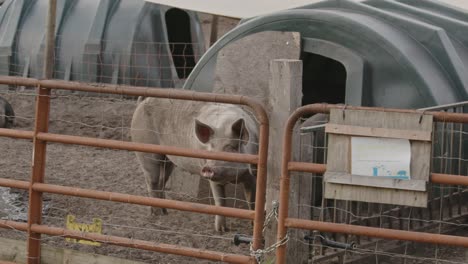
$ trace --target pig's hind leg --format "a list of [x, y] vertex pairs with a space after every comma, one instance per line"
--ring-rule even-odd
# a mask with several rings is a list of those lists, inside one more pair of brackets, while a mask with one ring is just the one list
[[[167, 159], [165, 155], [152, 154], [148, 153], [142, 153], [138, 152], [136, 155], [144, 174], [147, 186], [148, 192], [151, 197], [158, 198], [165, 198], [164, 191], [166, 183], [174, 167], [173, 163]], [[151, 215], [163, 215], [167, 214], [167, 209], [165, 208], [151, 207]]]

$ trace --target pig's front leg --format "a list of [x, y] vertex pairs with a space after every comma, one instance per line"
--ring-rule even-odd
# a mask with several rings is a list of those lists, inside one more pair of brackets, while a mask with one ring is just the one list
[[255, 210], [256, 189], [256, 177], [251, 175], [249, 175], [243, 180], [244, 192], [245, 198], [248, 204], [249, 209], [251, 210]]
[[[210, 185], [213, 195], [216, 207], [217, 206], [225, 206], [225, 185], [217, 183], [217, 182], [210, 181]], [[226, 226], [226, 221], [225, 216], [216, 215], [215, 218], [215, 230], [219, 232], [224, 232], [228, 231], [227, 227]]]

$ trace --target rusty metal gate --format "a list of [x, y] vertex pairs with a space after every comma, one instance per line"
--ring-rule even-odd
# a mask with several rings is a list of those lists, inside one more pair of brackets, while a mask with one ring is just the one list
[[[27, 247], [28, 263], [40, 263], [40, 241], [41, 234], [52, 235], [58, 235], [69, 238], [91, 240], [114, 245], [192, 257], [203, 259], [236, 263], [255, 263], [255, 257], [211, 251], [152, 242], [121, 237], [73, 231], [62, 228], [48, 226], [41, 223], [43, 203], [43, 193], [49, 193], [117, 202], [158, 207], [214, 215], [220, 215], [250, 220], [254, 222], [253, 231], [252, 250], [262, 249], [262, 231], [264, 220], [264, 214], [269, 128], [268, 116], [262, 106], [254, 100], [243, 96], [190, 92], [181, 90], [101, 85], [93, 85], [51, 80], [42, 80], [14, 77], [0, 77], [0, 84], [15, 86], [37, 87], [34, 131], [27, 131], [7, 129], [0, 129], [0, 136], [33, 140], [32, 176], [30, 182], [0, 178], [0, 186], [29, 190], [28, 222], [24, 223], [8, 220], [0, 220], [0, 227], [27, 232], [28, 236]], [[259, 138], [259, 151], [257, 155], [222, 152], [203, 151], [170, 146], [166, 146], [56, 134], [49, 133], [48, 128], [50, 105], [50, 96], [53, 89], [136, 96], [154, 97], [241, 105], [249, 107], [253, 112], [260, 125]], [[237, 162], [257, 165], [257, 191], [255, 199], [256, 207], [255, 211], [154, 198], [118, 193], [61, 186], [44, 183], [46, 158], [46, 147], [48, 142], [133, 151]]]
[[[306, 162], [292, 161], [292, 143], [293, 129], [297, 121], [303, 116], [318, 113], [328, 114], [332, 108], [343, 109], [344, 106], [321, 104], [308, 105], [300, 108], [290, 117], [286, 126], [283, 142], [283, 154], [278, 231], [277, 235], [279, 247], [276, 252], [277, 263], [285, 263], [288, 233], [289, 228], [331, 233], [343, 235], [343, 242], [348, 242], [347, 235], [354, 235], [357, 239], [366, 237], [375, 238], [468, 247], [468, 238], [457, 236], [441, 234], [433, 234], [415, 231], [428, 230], [429, 225], [422, 221], [428, 219], [441, 222], [446, 219], [452, 219], [461, 220], [463, 202], [466, 191], [462, 186], [468, 186], [468, 177], [462, 176], [466, 175], [466, 168], [465, 159], [461, 158], [465, 133], [466, 123], [468, 123], [468, 115], [462, 113], [461, 109], [466, 103], [451, 105], [417, 111], [413, 110], [391, 109], [346, 106], [346, 109], [354, 110], [383, 111], [403, 113], [415, 113], [432, 115], [435, 122], [433, 136], [436, 147], [433, 146], [432, 166], [430, 180], [433, 186], [444, 185], [444, 186], [453, 185], [453, 188], [445, 190], [441, 187], [436, 194], [430, 192], [428, 209], [407, 210], [410, 216], [420, 216], [415, 220], [402, 217], [402, 211], [408, 209], [403, 207], [397, 208], [393, 206], [389, 212], [380, 211], [380, 217], [388, 213], [388, 218], [379, 218], [376, 224], [364, 223], [373, 219], [371, 214], [365, 221], [359, 220], [351, 221], [349, 218], [341, 222], [335, 219], [331, 222], [326, 222], [322, 219], [318, 220], [300, 219], [288, 217], [288, 211], [290, 206], [289, 197], [290, 180], [292, 172], [302, 172], [322, 174], [326, 171], [326, 164], [321, 164], [316, 161]], [[331, 255], [341, 257], [346, 250], [352, 250], [352, 243], [338, 243], [342, 250]], [[357, 209], [356, 204], [362, 203], [358, 202], [350, 205], [351, 214]], [[438, 215], [434, 217], [432, 208], [436, 210]], [[406, 231], [402, 230], [403, 218]], [[326, 261], [330, 256], [321, 258]], [[383, 207], [391, 208], [390, 204]], [[323, 157], [323, 148], [320, 153]], [[308, 128], [314, 130], [315, 126]], [[342, 257], [340, 263], [344, 263]], [[338, 242], [331, 240], [327, 242]], [[459, 157], [455, 161], [454, 157]]]

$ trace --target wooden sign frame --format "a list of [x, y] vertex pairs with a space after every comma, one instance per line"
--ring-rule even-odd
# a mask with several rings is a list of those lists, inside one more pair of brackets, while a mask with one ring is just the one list
[[[411, 113], [403, 113], [375, 111], [332, 109], [330, 113], [330, 121], [325, 130], [328, 136], [327, 170], [324, 176], [324, 196], [328, 199], [348, 200], [420, 207], [427, 207], [428, 196], [427, 189], [430, 173], [433, 120], [431, 115]], [[407, 180], [369, 176], [351, 175], [351, 140], [353, 136], [406, 139], [410, 140], [411, 150], [411, 159], [410, 164], [411, 178]]]

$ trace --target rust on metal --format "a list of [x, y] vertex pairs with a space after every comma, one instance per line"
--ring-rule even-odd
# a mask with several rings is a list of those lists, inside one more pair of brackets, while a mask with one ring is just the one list
[[23, 223], [7, 220], [0, 220], [0, 228], [11, 229], [26, 232], [28, 231], [28, 225], [27, 223]]
[[[316, 173], [324, 173], [326, 169], [326, 164], [317, 164], [291, 161], [293, 128], [298, 120], [305, 114], [320, 113], [329, 113], [331, 109], [343, 109], [344, 106], [324, 104], [313, 104], [298, 108], [289, 118], [284, 129], [283, 142], [283, 148], [282, 171], [280, 187], [280, 204], [278, 218], [277, 241], [280, 242], [286, 237], [288, 227], [299, 228], [313, 230], [319, 230], [325, 232], [332, 232], [377, 237], [381, 238], [403, 240], [468, 247], [468, 238], [435, 234], [388, 229], [374, 228], [322, 222], [307, 220], [288, 218], [290, 183], [290, 171], [298, 171]], [[462, 123], [468, 123], [468, 115], [458, 113], [436, 112], [399, 109], [391, 109], [371, 107], [359, 107], [347, 106], [346, 109], [356, 110], [383, 111], [402, 113], [414, 113], [432, 115], [435, 121], [443, 122]], [[431, 176], [431, 181], [435, 183], [446, 184], [463, 185], [468, 186], [468, 177], [464, 177], [455, 175], [439, 174], [432, 173]], [[282, 243], [277, 249], [276, 254], [276, 263], [286, 263], [286, 244]]]
[[[257, 164], [257, 177], [256, 208], [254, 212], [240, 209], [200, 205], [200, 204], [187, 203], [164, 200], [159, 200], [147, 197], [132, 197], [134, 203], [151, 205], [188, 211], [229, 216], [254, 220], [254, 224], [252, 248], [256, 250], [262, 247], [262, 232], [265, 215], [263, 211], [266, 195], [267, 160], [268, 150], [269, 124], [268, 115], [260, 103], [254, 99], [245, 96], [205, 93], [172, 89], [134, 87], [129, 86], [94, 84], [86, 84], [54, 80], [40, 80], [29, 78], [5, 76], [0, 76], [0, 84], [16, 86], [37, 86], [50, 92], [49, 89], [56, 89], [113, 94], [152, 97], [242, 105], [251, 108], [260, 126], [259, 131], [259, 151], [257, 155], [201, 151], [174, 147], [108, 140], [62, 135], [47, 133], [47, 129], [37, 129], [33, 132], [21, 132], [16, 134], [14, 130], [0, 130], [0, 136], [4, 136], [29, 139], [33, 138], [36, 143], [44, 143], [44, 152], [35, 146], [34, 159], [45, 160], [45, 142], [49, 141], [67, 144], [75, 144], [88, 146], [128, 150], [173, 155], [181, 155], [189, 157]], [[38, 211], [42, 205], [35, 200], [41, 196], [41, 192], [49, 191], [69, 195], [92, 198], [128, 202], [129, 196], [124, 194], [108, 193], [90, 190], [85, 190], [78, 192], [76, 188], [72, 190], [59, 186], [54, 186], [42, 184], [42, 178], [38, 176], [31, 181], [34, 185], [34, 189], [30, 185], [30, 191], [36, 194], [31, 196], [30, 210]], [[42, 106], [36, 112], [47, 113], [47, 117], [43, 114], [36, 120], [48, 121], [48, 107]], [[14, 182], [0, 182], [0, 184], [22, 186], [22, 183]], [[35, 166], [36, 175], [40, 175], [39, 166]], [[38, 255], [36, 248], [31, 247], [31, 250], [36, 250], [33, 255]], [[38, 259], [33, 258], [30, 262], [35, 264]], [[50, 97], [44, 94], [37, 97]], [[36, 220], [41, 216], [35, 215]]]
[[431, 173], [430, 180], [433, 183], [443, 184], [450, 185], [455, 185], [468, 186], [468, 178], [467, 176], [457, 175], [443, 174], [435, 173]]
[[[282, 241], [286, 238], [287, 228], [285, 221], [288, 217], [289, 205], [290, 177], [289, 172], [288, 165], [291, 160], [292, 154], [292, 140], [293, 130], [294, 126], [299, 118], [303, 116], [308, 111], [303, 108], [305, 107], [299, 107], [288, 119], [284, 130], [283, 139], [283, 152], [281, 172], [280, 185], [279, 210], [278, 213], [277, 238], [277, 242]], [[286, 243], [281, 243], [276, 250], [276, 259], [277, 263], [285, 263], [286, 257]], [[324, 113], [328, 112], [325, 107], [322, 111]]]
[[179, 147], [148, 144], [115, 140], [101, 139], [85, 137], [46, 133], [40, 133], [36, 136], [43, 141], [53, 142], [67, 144], [81, 145], [95, 147], [134, 151], [145, 152], [170, 155], [217, 160], [222, 160], [234, 162], [240, 162], [254, 164], [258, 164], [258, 156], [256, 155], [221, 152], [215, 152], [183, 148]]
[[[263, 247], [263, 227], [265, 219], [264, 208], [266, 201], [267, 172], [268, 155], [269, 135], [269, 125], [267, 117], [265, 116], [267, 122], [261, 123], [259, 131], [259, 151], [258, 156], [259, 158], [257, 166], [256, 196], [255, 200], [256, 204], [255, 209], [255, 215], [253, 232], [253, 236], [252, 249], [257, 250]], [[259, 109], [265, 110], [260, 107]]]
[[11, 129], [0, 128], [0, 136], [5, 137], [17, 138], [22, 139], [28, 139], [32, 140], [34, 137], [34, 132], [32, 131], [27, 131]]
[[47, 88], [37, 87], [36, 105], [35, 124], [34, 129], [33, 148], [32, 171], [29, 189], [28, 218], [28, 240], [27, 244], [28, 258], [28, 264], [36, 264], [40, 263], [40, 242], [41, 234], [33, 232], [30, 228], [32, 224], [41, 224], [42, 218], [42, 193], [33, 190], [32, 187], [34, 183], [38, 182], [40, 183], [44, 181], [45, 166], [46, 158], [46, 150], [47, 142], [41, 140], [36, 137], [39, 132], [47, 132], [48, 130], [50, 106], [50, 89]]
[[[448, 185], [453, 185], [468, 186], [468, 177], [463, 175], [442, 174], [438, 173], [431, 173], [430, 178], [430, 182], [433, 183]], [[288, 171], [306, 172], [311, 173], [317, 173], [321, 174], [325, 173], [326, 169], [326, 164], [321, 164], [302, 162], [288, 162]]]
[[255, 212], [250, 210], [225, 207], [186, 202], [157, 198], [133, 195], [119, 193], [94, 190], [71, 187], [49, 184], [37, 183], [33, 185], [33, 190], [40, 192], [44, 192], [64, 195], [110, 201], [158, 207], [208, 214], [215, 215], [223, 215], [225, 216], [253, 220]]
[[287, 218], [285, 222], [286, 227], [305, 229], [308, 230], [316, 230], [324, 232], [340, 233], [361, 236], [366, 236], [386, 239], [395, 240], [400, 240], [424, 243], [426, 243], [464, 247], [468, 248], [468, 237], [455, 236], [451, 235], [436, 234], [420, 232], [371, 227], [332, 223], [291, 218]]
[[15, 76], [0, 76], [0, 84], [16, 86], [30, 86], [32, 87], [39, 86], [52, 89], [79, 91], [112, 94], [135, 96], [153, 97], [206, 102], [224, 103], [229, 104], [244, 105], [249, 107], [253, 110], [259, 124], [269, 125], [269, 121], [268, 116], [262, 105], [256, 100], [245, 96], [197, 92], [178, 89], [160, 88], [147, 88], [132, 86], [104, 84], [85, 84], [81, 83], [56, 80], [40, 80], [32, 78], [28, 78]]
[[29, 190], [30, 186], [30, 182], [24, 181], [15, 180], [9, 179], [0, 178], [0, 186], [5, 187], [14, 188], [18, 189]]
[[[39, 264], [41, 255], [40, 240], [40, 233], [34, 233], [30, 228], [32, 224], [40, 224], [42, 219], [42, 194], [32, 190], [32, 184], [35, 182], [42, 182], [44, 178], [46, 153], [46, 147], [47, 143], [34, 137], [33, 159], [31, 181], [29, 192], [28, 219], [28, 238], [27, 247], [29, 264]], [[47, 19], [47, 25], [44, 61], [44, 78], [53, 78], [54, 66], [56, 12], [57, 6], [57, 0], [49, 0]], [[50, 89], [41, 87], [40, 85], [36, 85], [38, 92], [36, 105], [35, 128], [34, 133], [36, 136], [38, 132], [47, 132], [48, 128], [50, 105]]]
[[55, 236], [59, 236], [71, 238], [89, 240], [114, 245], [146, 250], [163, 253], [174, 254], [191, 257], [216, 261], [221, 261], [231, 263], [256, 263], [253, 257], [206, 250], [185, 247], [159, 243], [150, 242], [141, 240], [93, 233], [87, 233], [78, 231], [74, 231], [61, 228], [51, 227], [44, 225], [34, 225], [30, 228], [35, 232]]
[[303, 162], [289, 162], [288, 165], [288, 170], [291, 171], [298, 171], [305, 172], [322, 174], [325, 173], [326, 169], [326, 165], [324, 164], [311, 163]]

